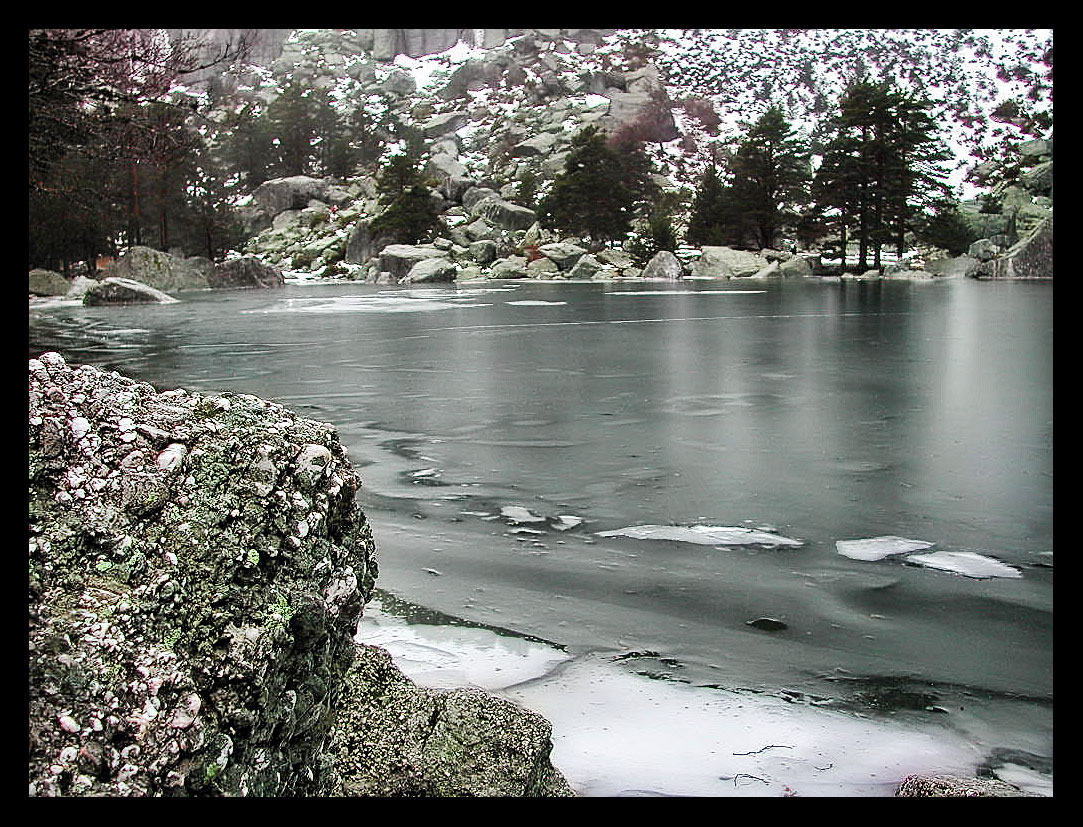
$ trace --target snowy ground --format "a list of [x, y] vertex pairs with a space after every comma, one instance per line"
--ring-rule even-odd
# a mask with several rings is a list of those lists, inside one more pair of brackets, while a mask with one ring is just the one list
[[597, 654], [575, 657], [546, 644], [471, 627], [412, 624], [383, 610], [378, 598], [368, 605], [356, 639], [386, 648], [402, 671], [421, 685], [440, 688], [476, 686], [502, 695], [544, 715], [553, 725], [553, 762], [581, 796], [891, 796], [904, 776], [915, 773], [973, 774], [982, 756], [959, 736], [944, 728], [924, 728], [796, 703], [775, 696], [690, 686], [628, 673], [610, 659]]

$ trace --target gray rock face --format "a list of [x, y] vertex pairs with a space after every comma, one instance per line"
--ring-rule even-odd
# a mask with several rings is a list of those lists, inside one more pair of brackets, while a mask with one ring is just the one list
[[450, 282], [454, 281], [458, 270], [457, 266], [446, 258], [441, 257], [425, 258], [415, 263], [401, 281], [405, 283]]
[[417, 263], [430, 258], [445, 258], [445, 252], [433, 246], [427, 245], [415, 245], [394, 244], [384, 247], [379, 253], [379, 270], [389, 273], [393, 280], [397, 282], [406, 276]]
[[1035, 229], [1031, 234], [1008, 250], [1004, 255], [982, 263], [978, 269], [978, 278], [1041, 279], [1051, 279], [1053, 275], [1053, 220], [1051, 216]]
[[170, 292], [191, 289], [207, 289], [209, 285], [205, 268], [184, 258], [176, 256], [147, 247], [137, 246], [129, 249], [111, 266], [102, 271], [102, 276], [133, 280], [161, 291]]
[[344, 674], [352, 661], [354, 626], [376, 578], [376, 552], [370, 529], [353, 498], [359, 483], [332, 426], [301, 419], [280, 406], [249, 396], [157, 392], [152, 386], [89, 367], [70, 368], [56, 353], [29, 362], [30, 686], [30, 784], [33, 795], [308, 795], [318, 793], [322, 774], [320, 757]]
[[472, 216], [482, 218], [494, 226], [507, 230], [525, 230], [535, 223], [537, 216], [534, 211], [516, 204], [506, 201], [498, 196], [494, 195], [486, 197], [474, 204], [471, 210]]
[[217, 265], [209, 279], [211, 288], [272, 288], [284, 286], [283, 275], [279, 269], [265, 263], [255, 256], [250, 255], [225, 261]]
[[286, 210], [294, 209], [299, 210], [305, 208], [311, 199], [325, 200], [326, 192], [330, 185], [328, 181], [300, 175], [265, 181], [252, 192], [253, 204], [271, 219]]
[[97, 306], [115, 304], [159, 303], [163, 304], [176, 303], [176, 299], [161, 291], [135, 280], [116, 277], [109, 277], [89, 287], [83, 295], [83, 304], [87, 306]]
[[554, 262], [562, 271], [569, 271], [588, 250], [577, 245], [566, 242], [557, 242], [541, 245], [537, 250], [543, 255]]
[[61, 274], [54, 271], [42, 269], [29, 270], [29, 293], [38, 296], [63, 296], [67, 294], [73, 284]]
[[691, 268], [693, 276], [711, 278], [741, 278], [754, 276], [769, 265], [767, 259], [757, 254], [721, 246], [704, 246], [702, 250], [702, 256], [692, 264]]
[[644, 269], [642, 274], [643, 278], [676, 280], [683, 277], [683, 268], [679, 260], [671, 251], [660, 251], [653, 256]]
[[334, 428], [250, 395], [158, 392], [152, 386], [94, 368], [70, 366], [56, 353], [29, 360], [29, 783], [31, 796], [296, 796], [379, 794], [444, 795], [570, 795], [569, 787], [549, 762], [550, 728], [544, 718], [473, 689], [443, 693], [417, 688], [394, 667], [385, 651], [355, 644], [352, 634], [377, 577], [377, 551], [370, 528], [354, 497], [360, 484]]

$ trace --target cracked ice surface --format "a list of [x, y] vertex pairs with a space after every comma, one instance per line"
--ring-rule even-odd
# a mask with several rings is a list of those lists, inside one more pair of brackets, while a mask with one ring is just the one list
[[598, 536], [609, 537], [624, 536], [637, 539], [677, 541], [708, 545], [739, 545], [802, 546], [803, 542], [764, 531], [740, 527], [699, 525], [687, 526], [665, 525], [638, 525], [610, 531], [597, 532]]
[[931, 548], [934, 544], [930, 542], [905, 538], [892, 535], [853, 540], [841, 540], [836, 542], [836, 547], [839, 554], [856, 560], [871, 561], [879, 560], [892, 555], [902, 554]]
[[971, 552], [953, 552], [940, 551], [922, 555], [912, 555], [906, 558], [907, 562], [977, 578], [1001, 577], [1018, 578], [1023, 575], [1018, 570], [998, 560]]

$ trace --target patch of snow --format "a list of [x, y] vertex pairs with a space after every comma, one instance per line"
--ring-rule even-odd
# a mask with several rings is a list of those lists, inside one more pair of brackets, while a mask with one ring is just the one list
[[692, 796], [701, 797], [826, 796], [890, 796], [908, 774], [936, 772], [973, 775], [974, 753], [959, 737], [939, 729], [923, 730], [894, 721], [872, 720], [832, 710], [790, 703], [777, 697], [689, 686], [625, 674], [597, 656], [571, 662], [552, 676], [503, 692], [509, 698], [543, 715], [553, 726], [552, 762], [581, 796]]

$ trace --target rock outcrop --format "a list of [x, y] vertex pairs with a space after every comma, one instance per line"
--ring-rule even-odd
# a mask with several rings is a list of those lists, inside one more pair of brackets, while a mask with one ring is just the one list
[[226, 260], [215, 267], [209, 279], [210, 286], [214, 288], [273, 288], [283, 286], [284, 280], [280, 270], [263, 262], [257, 256], [248, 255], [237, 258]]
[[977, 278], [1044, 279], [1051, 279], [1053, 275], [1053, 218], [1048, 217], [1026, 237], [1013, 246], [1004, 254], [979, 264], [976, 269]]
[[336, 772], [328, 794], [351, 796], [571, 796], [573, 792], [549, 761], [551, 727], [544, 718], [479, 690], [463, 689], [441, 692], [418, 688], [395, 667], [385, 649], [362, 645], [347, 680], [340, 705], [341, 711], [329, 739], [328, 753]]
[[135, 281], [167, 293], [183, 290], [208, 288], [207, 269], [204, 265], [205, 259], [192, 260], [148, 247], [136, 246], [129, 249], [113, 264], [101, 272], [101, 278], [120, 278]]
[[[536, 716], [487, 696], [437, 695], [414, 687], [370, 649], [358, 649], [352, 635], [378, 572], [372, 530], [354, 499], [359, 483], [334, 428], [253, 396], [165, 391], [94, 367], [71, 367], [56, 353], [29, 361], [29, 790], [36, 796], [305, 796], [398, 789], [427, 794], [556, 793], [567, 790], [548, 763], [548, 729]], [[425, 741], [411, 741], [394, 722], [410, 718], [425, 709]], [[401, 767], [412, 767], [409, 784], [402, 781]]]
[[754, 253], [722, 246], [703, 246], [702, 256], [691, 265], [692, 276], [704, 278], [743, 278], [755, 276], [771, 264], [764, 256]]
[[906, 777], [896, 792], [896, 797], [1042, 797], [1034, 793], [1029, 793], [1015, 786], [993, 778], [968, 778], [941, 775], [929, 776], [914, 775]]
[[29, 293], [34, 296], [47, 297], [65, 296], [73, 284], [59, 272], [37, 268], [29, 271]]
[[111, 276], [89, 286], [83, 294], [83, 303], [87, 306], [152, 303], [165, 304], [176, 303], [176, 299], [164, 292], [139, 281], [131, 279]]

